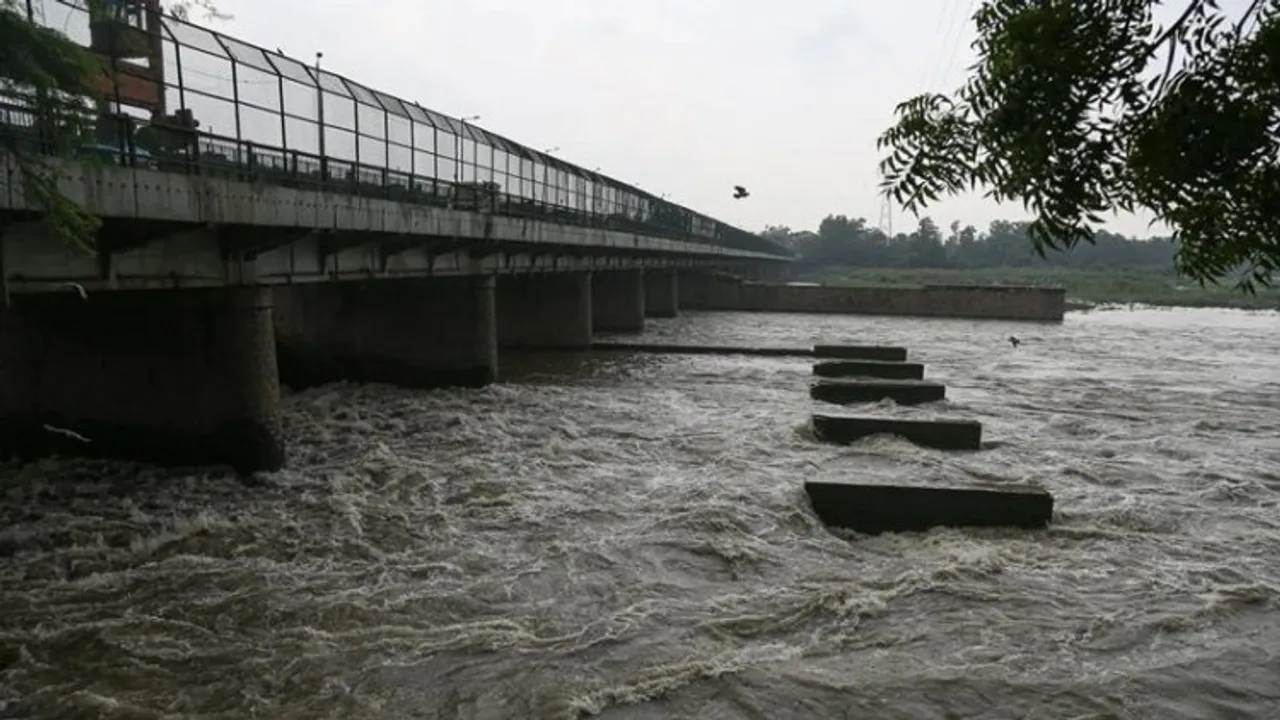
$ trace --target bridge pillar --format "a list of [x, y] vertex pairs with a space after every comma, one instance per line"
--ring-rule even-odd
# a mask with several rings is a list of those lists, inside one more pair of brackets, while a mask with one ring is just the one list
[[520, 348], [546, 347], [557, 348], [589, 348], [592, 341], [592, 274], [585, 272], [565, 272], [530, 275], [506, 275], [499, 278], [497, 285], [498, 340], [501, 347]]
[[593, 272], [591, 285], [593, 327], [595, 331], [642, 332], [644, 328], [645, 310], [645, 288], [642, 270], [610, 270]]
[[678, 290], [680, 306], [688, 309], [707, 310], [734, 310], [742, 308], [742, 281], [740, 277], [712, 271], [683, 273]]
[[127, 458], [169, 465], [228, 463], [241, 472], [279, 469], [285, 462], [270, 293], [264, 287], [179, 290], [105, 291], [82, 297], [75, 292], [15, 295], [8, 311], [0, 307], [0, 454], [28, 458], [54, 453]]
[[494, 277], [488, 275], [421, 279], [383, 279], [367, 282], [317, 283], [275, 287], [275, 327], [281, 380], [288, 386], [304, 387], [336, 381], [383, 382], [412, 388], [430, 388], [456, 386], [479, 387], [494, 381], [497, 371], [497, 355]]
[[678, 274], [675, 269], [646, 271], [644, 275], [645, 284], [644, 291], [646, 316], [668, 318], [677, 316], [679, 307], [679, 289]]

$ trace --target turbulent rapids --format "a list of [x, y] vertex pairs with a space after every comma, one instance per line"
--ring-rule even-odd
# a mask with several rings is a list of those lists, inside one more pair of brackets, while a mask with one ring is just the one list
[[[243, 483], [220, 471], [165, 471], [121, 463], [57, 460], [0, 469], [0, 718], [626, 718], [1201, 718], [1280, 717], [1280, 316], [1226, 311], [1114, 310], [1072, 316], [1061, 326], [823, 316], [697, 314], [654, 323], [650, 342], [799, 346], [837, 340], [905, 345], [949, 391], [944, 405], [879, 409], [904, 416], [957, 415], [981, 420], [990, 447], [979, 453], [949, 454], [882, 437], [843, 448], [815, 443], [806, 429], [811, 358], [630, 355], [504, 357], [511, 380], [482, 390], [416, 393], [384, 386], [334, 385], [288, 395], [289, 470]], [[826, 477], [1042, 483], [1057, 499], [1058, 515], [1048, 532], [955, 530], [856, 539], [826, 531], [809, 508], [801, 482]]]

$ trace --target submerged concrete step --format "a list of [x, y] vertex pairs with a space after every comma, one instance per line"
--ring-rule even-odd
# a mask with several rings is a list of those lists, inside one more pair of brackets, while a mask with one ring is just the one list
[[812, 417], [812, 424], [816, 436], [823, 441], [838, 444], [849, 444], [859, 439], [878, 434], [890, 434], [902, 437], [918, 445], [945, 450], [976, 450], [981, 448], [982, 424], [972, 420], [911, 420], [861, 416], [835, 416], [815, 413]]
[[813, 347], [813, 356], [821, 358], [856, 359], [862, 359], [888, 361], [905, 361], [907, 357], [907, 348], [895, 346], [827, 345], [820, 344]]
[[922, 379], [924, 375], [924, 367], [923, 363], [873, 360], [825, 360], [813, 364], [813, 374], [820, 377], [870, 377], [888, 379]]
[[912, 380], [840, 379], [823, 379], [816, 382], [811, 386], [810, 394], [812, 399], [837, 404], [850, 404], [872, 402], [890, 399], [899, 404], [911, 405], [944, 400], [946, 393], [946, 386], [940, 383]]
[[1013, 527], [1033, 529], [1047, 526], [1053, 515], [1053, 498], [1048, 492], [1040, 489], [953, 488], [820, 482], [805, 482], [805, 488], [816, 513], [826, 525], [840, 527], [868, 534], [887, 532], [923, 531], [936, 526], [962, 527]]

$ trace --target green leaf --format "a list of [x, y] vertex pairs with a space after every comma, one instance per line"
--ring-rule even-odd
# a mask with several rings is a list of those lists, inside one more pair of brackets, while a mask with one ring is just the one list
[[1280, 263], [1280, 65], [1280, 0], [1256, 1], [1234, 25], [1210, 0], [1188, 0], [1174, 23], [1163, 29], [1153, 23], [1157, 0], [985, 0], [974, 14], [977, 59], [965, 84], [949, 96], [919, 95], [898, 105], [895, 124], [878, 139], [877, 146], [892, 155], [894, 173], [885, 177], [884, 190], [919, 210], [943, 196], [980, 188], [993, 200], [1019, 199], [1037, 215], [1027, 234], [1036, 253], [1070, 248], [1083, 240], [1091, 243], [1106, 211], [1146, 211], [1177, 229], [1180, 244], [1175, 262], [1179, 271], [1203, 281], [1249, 262], [1244, 284], [1266, 284]]

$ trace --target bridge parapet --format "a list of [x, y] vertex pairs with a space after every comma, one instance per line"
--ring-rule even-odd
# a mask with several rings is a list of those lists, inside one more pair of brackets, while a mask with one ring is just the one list
[[[663, 268], [779, 262], [775, 255], [606, 227], [562, 224], [553, 221], [289, 187], [115, 165], [66, 162], [59, 190], [103, 219], [94, 255], [50, 237], [39, 221], [11, 224], [0, 230], [0, 255], [9, 289], [16, 292], [61, 288], [67, 282], [105, 289], [197, 287], [473, 274]], [[0, 158], [0, 212], [14, 218], [35, 218], [38, 214], [22, 190], [19, 172], [11, 158]]]

